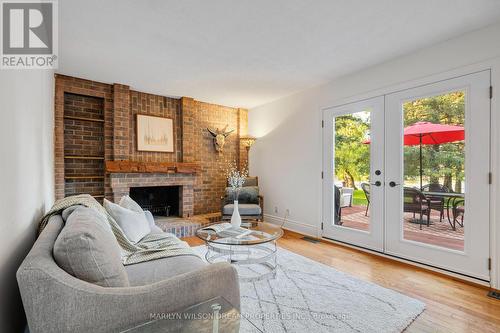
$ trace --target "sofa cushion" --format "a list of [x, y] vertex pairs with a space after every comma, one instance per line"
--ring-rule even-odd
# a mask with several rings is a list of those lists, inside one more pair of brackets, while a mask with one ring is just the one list
[[104, 216], [92, 209], [81, 206], [77, 208], [68, 216], [64, 227], [59, 234], [54, 244], [53, 251], [54, 258], [58, 265], [68, 273], [82, 280], [105, 287], [122, 287], [129, 286], [128, 277], [121, 260], [121, 249]]
[[[93, 216], [93, 218], [97, 219], [99, 221], [100, 225], [104, 226], [111, 234], [112, 232], [112, 228], [108, 221], [107, 222], [107, 217], [103, 215], [99, 212], [95, 210], [91, 209], [90, 210], [86, 210], [80, 211], [79, 215], [80, 214], [84, 212]], [[67, 208], [62, 211], [61, 216], [64, 222], [68, 220], [72, 213], [78, 210], [83, 207], [83, 208], [87, 208], [85, 206], [81, 205], [74, 205]]]
[[131, 286], [137, 286], [150, 284], [170, 278], [175, 276], [181, 274], [197, 270], [207, 265], [201, 258], [194, 256], [175, 256], [125, 266], [129, 281]]
[[[259, 205], [253, 204], [238, 204], [238, 210], [241, 216], [242, 215], [260, 215], [261, 213], [261, 208]], [[234, 204], [228, 204], [223, 207], [223, 214], [226, 215], [232, 215], [234, 208]]]
[[[238, 202], [244, 204], [258, 204], [259, 202], [259, 188], [256, 186], [249, 186], [247, 187], [242, 187], [240, 190], [239, 196], [238, 198]], [[231, 187], [227, 187], [229, 188], [226, 188], [226, 201], [229, 203], [233, 202], [235, 199], [234, 191]]]
[[104, 207], [111, 216], [112, 216], [123, 231], [126, 236], [131, 242], [136, 243], [138, 242], [152, 231], [150, 227], [149, 223], [144, 213], [145, 212], [137, 212], [120, 206], [109, 201], [104, 198]]
[[61, 214], [62, 217], [64, 222], [66, 222], [70, 215], [77, 209], [84, 206], [78, 205], [73, 205], [63, 210]]

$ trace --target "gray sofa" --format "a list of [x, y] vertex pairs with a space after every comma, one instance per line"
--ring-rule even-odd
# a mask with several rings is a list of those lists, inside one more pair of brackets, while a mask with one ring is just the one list
[[130, 287], [104, 287], [81, 280], [71, 275], [57, 265], [53, 255], [54, 244], [64, 225], [62, 217], [58, 215], [52, 218], [37, 240], [17, 272], [17, 278], [28, 322], [31, 333], [42, 332], [117, 332], [134, 326], [149, 320], [151, 314], [172, 312], [216, 297], [221, 296], [239, 309], [240, 302], [238, 278], [235, 268], [226, 263], [208, 265], [196, 256], [180, 256], [167, 258], [125, 266]]

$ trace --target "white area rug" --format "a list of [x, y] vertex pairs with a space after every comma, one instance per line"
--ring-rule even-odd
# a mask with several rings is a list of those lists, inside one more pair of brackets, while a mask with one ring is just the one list
[[[333, 268], [283, 249], [279, 247], [277, 255], [278, 265], [276, 279], [253, 282], [240, 283], [241, 303], [241, 313], [262, 331], [275, 333], [282, 332], [309, 332], [313, 333], [326, 332], [401, 332], [424, 310], [425, 305], [420, 301], [369, 282], [363, 281], [344, 273], [338, 271]], [[198, 246], [195, 250], [204, 255], [206, 250], [205, 246]], [[244, 323], [241, 328], [241, 332], [252, 332]]]

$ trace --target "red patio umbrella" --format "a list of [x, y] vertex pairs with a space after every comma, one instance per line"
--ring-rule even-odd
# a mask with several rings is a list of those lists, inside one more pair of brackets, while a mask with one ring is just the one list
[[[422, 145], [433, 145], [461, 141], [465, 139], [465, 132], [464, 127], [460, 126], [452, 125], [439, 124], [428, 122], [418, 122], [404, 128], [404, 145], [410, 146], [419, 145], [420, 147], [420, 188], [422, 188], [423, 167], [422, 166]], [[367, 140], [363, 142], [369, 144], [371, 140]]]
[[404, 145], [411, 145], [430, 144], [430, 145], [446, 143], [465, 140], [464, 139], [465, 132], [462, 126], [439, 124], [428, 122], [418, 122], [409, 126], [404, 129]]
[[418, 122], [409, 126], [404, 129], [404, 145], [419, 145], [420, 179], [420, 189], [422, 189], [423, 168], [422, 163], [422, 144], [431, 145], [461, 141], [465, 139], [465, 131], [462, 126], [439, 124], [428, 122]]

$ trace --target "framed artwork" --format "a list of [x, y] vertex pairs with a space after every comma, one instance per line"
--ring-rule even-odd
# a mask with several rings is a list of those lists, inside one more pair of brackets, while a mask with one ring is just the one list
[[164, 152], [174, 152], [174, 133], [173, 120], [170, 118], [165, 118], [161, 117], [137, 114], [136, 120], [137, 130], [137, 151]]

